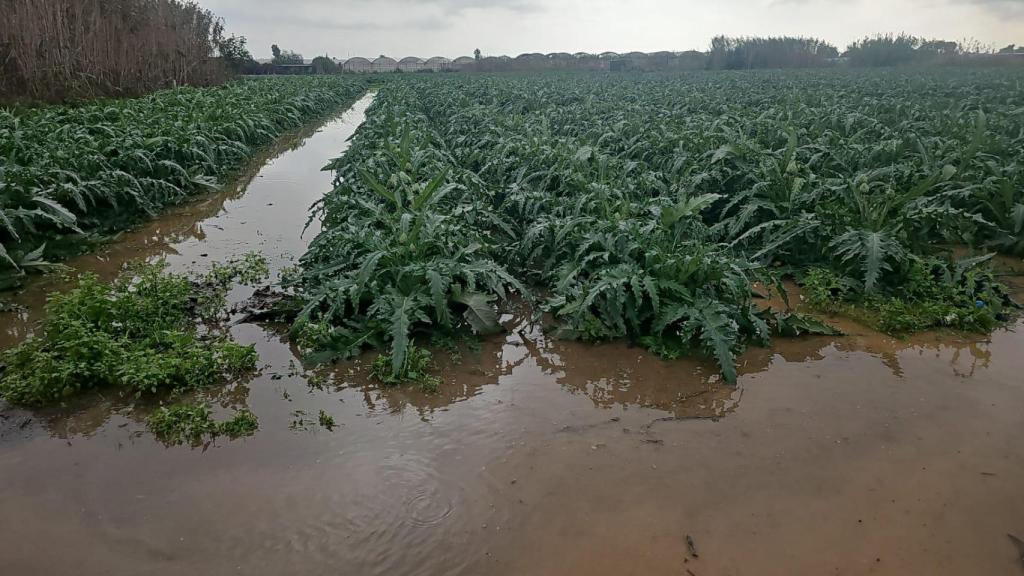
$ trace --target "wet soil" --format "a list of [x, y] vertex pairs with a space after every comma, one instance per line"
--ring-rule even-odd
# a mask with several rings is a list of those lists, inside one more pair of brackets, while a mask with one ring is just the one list
[[[689, 360], [667, 362], [624, 344], [586, 346], [550, 339], [526, 318], [509, 315], [506, 334], [438, 360], [444, 381], [439, 395], [375, 386], [366, 376], [366, 359], [315, 372], [302, 369], [290, 344], [272, 327], [238, 323], [231, 331], [237, 340], [257, 345], [264, 368], [258, 377], [208, 394], [219, 408], [249, 406], [261, 420], [255, 437], [197, 447], [165, 448], [144, 431], [144, 412], [117, 398], [93, 397], [53, 411], [31, 413], [0, 406], [0, 574], [454, 574], [563, 575], [1022, 574], [1020, 554], [1008, 532], [1024, 538], [1024, 323], [981, 337], [936, 332], [902, 340], [885, 337], [843, 319], [835, 319], [847, 336], [779, 339], [771, 349], [752, 349], [743, 356], [738, 386], [723, 385], [711, 365]], [[261, 249], [277, 271], [301, 252], [316, 228], [299, 237], [309, 206], [330, 187], [331, 175], [317, 170], [341, 151], [370, 100], [364, 99], [345, 115], [295, 139], [230, 191], [176, 211], [71, 266], [113, 276], [127, 257], [166, 257], [173, 269], [203, 268], [205, 262]], [[2, 315], [6, 345], [23, 335], [31, 320]], [[52, 280], [43, 280], [17, 297], [33, 311]], [[317, 424], [320, 409], [334, 417], [333, 432]], [[237, 301], [249, 295], [241, 287], [230, 296]]]

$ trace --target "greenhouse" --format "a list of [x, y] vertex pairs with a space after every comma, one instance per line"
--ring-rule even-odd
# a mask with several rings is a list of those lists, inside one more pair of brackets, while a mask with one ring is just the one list
[[393, 72], [399, 69], [398, 62], [393, 59], [383, 55], [373, 61], [371, 71], [374, 72]]
[[373, 67], [371, 62], [368, 59], [360, 57], [355, 57], [345, 61], [341, 68], [345, 72], [362, 73], [371, 72]]
[[426, 69], [425, 61], [420, 58], [411, 56], [401, 59], [398, 63], [398, 70], [405, 72], [418, 72]]

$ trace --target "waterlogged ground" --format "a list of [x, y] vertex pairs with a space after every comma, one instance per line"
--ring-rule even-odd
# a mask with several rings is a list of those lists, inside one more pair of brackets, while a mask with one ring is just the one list
[[[381, 389], [368, 381], [363, 363], [347, 363], [330, 372], [304, 372], [286, 341], [271, 328], [239, 323], [232, 332], [239, 341], [256, 344], [265, 367], [257, 378], [208, 395], [223, 410], [248, 405], [261, 419], [256, 437], [198, 447], [165, 448], [144, 431], [145, 406], [132, 410], [118, 398], [93, 397], [60, 410], [30, 413], [0, 406], [0, 574], [454, 574], [563, 575], [1022, 574], [1024, 565], [1008, 534], [1024, 535], [1024, 323], [985, 337], [926, 335], [902, 342], [840, 320], [847, 337], [778, 340], [772, 350], [752, 349], [743, 357], [738, 387], [722, 385], [711, 366], [689, 361], [666, 362], [624, 345], [584, 346], [549, 339], [525, 318], [508, 315], [508, 332], [454, 358], [440, 357], [444, 382], [441, 393], [430, 397], [408, 389]], [[367, 98], [314, 133], [298, 134], [242, 178], [238, 187], [163, 217], [96, 255], [79, 258], [70, 264], [111, 277], [127, 257], [166, 257], [174, 269], [204, 269], [205, 263], [259, 249], [275, 271], [293, 261], [316, 229], [299, 238], [309, 205], [330, 186], [330, 174], [317, 170], [343, 149], [371, 98]], [[2, 316], [1, 346], [18, 340], [32, 323], [30, 314]], [[57, 281], [34, 282], [17, 300], [36, 310], [43, 291]], [[333, 431], [318, 425], [319, 410], [335, 418]]]

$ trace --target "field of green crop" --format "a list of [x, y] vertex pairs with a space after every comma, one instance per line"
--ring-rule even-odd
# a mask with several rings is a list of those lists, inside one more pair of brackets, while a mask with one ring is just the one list
[[346, 77], [306, 77], [249, 80], [209, 89], [183, 88], [159, 92], [144, 98], [97, 102], [79, 106], [59, 106], [0, 112], [0, 258], [0, 286], [12, 284], [26, 271], [46, 267], [48, 262], [82, 246], [84, 240], [123, 229], [192, 194], [215, 186], [261, 147], [272, 142], [284, 132], [299, 127], [354, 100], [368, 88], [365, 80]]
[[756, 301], [787, 278], [797, 280], [813, 307], [854, 312], [885, 331], [899, 333], [938, 327], [986, 331], [1006, 319], [1013, 305], [987, 263], [993, 253], [1024, 256], [1024, 75], [1013, 71], [939, 70], [934, 71], [721, 73], [665, 76], [553, 75], [402, 78], [385, 83], [347, 154], [333, 162], [337, 186], [317, 208], [325, 229], [310, 246], [297, 282], [306, 300], [294, 332], [322, 357], [346, 356], [368, 345], [388, 351], [396, 377], [406, 370], [415, 342], [498, 330], [498, 304], [515, 299], [533, 304], [563, 336], [591, 341], [627, 339], [669, 357], [697, 352], [717, 361], [727, 381], [736, 379], [735, 357], [746, 345], [767, 345], [772, 336], [827, 331], [828, 327], [803, 316], [770, 310]]

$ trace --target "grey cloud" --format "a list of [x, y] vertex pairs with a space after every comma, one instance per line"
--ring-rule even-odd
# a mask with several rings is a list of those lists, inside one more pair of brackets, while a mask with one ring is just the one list
[[1024, 17], [1024, 0], [964, 0], [966, 3], [971, 4], [991, 10], [995, 11], [1001, 15], [1015, 17]]
[[536, 0], [382, 0], [368, 0], [375, 4], [381, 3], [400, 4], [409, 4], [424, 7], [438, 7], [447, 12], [452, 13], [461, 12], [470, 9], [499, 9], [522, 13], [527, 12], [537, 12], [545, 10], [545, 4]]
[[[292, 26], [304, 29], [351, 31], [424, 30], [444, 30], [452, 24], [442, 18], [432, 17], [375, 19], [362, 17], [354, 19], [340, 15], [317, 15], [295, 11], [287, 13], [273, 13], [272, 18], [273, 24], [277, 27], [287, 27]], [[249, 20], [262, 22], [271, 16], [261, 14], [248, 14], [236, 19], [241, 21]]]
[[1024, 10], [1024, 0], [284, 0], [198, 0], [224, 19], [229, 33], [245, 34], [256, 57], [267, 57], [271, 42], [307, 54], [328, 52], [341, 57], [370, 54], [419, 55], [441, 54], [451, 57], [467, 54], [477, 47], [489, 54], [516, 54], [523, 52], [686, 49], [706, 47], [713, 35], [808, 35], [823, 38], [838, 46], [874, 33], [904, 30], [925, 37], [976, 38], [987, 44], [1024, 43], [1020, 33]]

